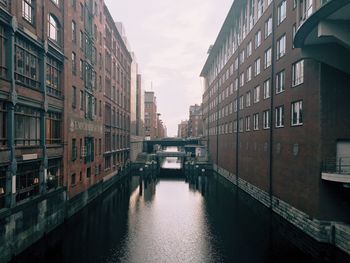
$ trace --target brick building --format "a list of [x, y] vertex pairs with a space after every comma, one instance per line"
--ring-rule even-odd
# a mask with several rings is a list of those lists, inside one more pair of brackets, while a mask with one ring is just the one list
[[[348, 1], [318, 1], [254, 0], [244, 1], [240, 0], [234, 2], [215, 42], [209, 51], [209, 55], [201, 73], [205, 80], [205, 90], [203, 94], [203, 118], [205, 125], [205, 133], [211, 156], [218, 171], [262, 202], [316, 239], [327, 243], [332, 234], [329, 230], [334, 220], [350, 224], [349, 181], [345, 173], [339, 170], [337, 162], [344, 162], [350, 155], [350, 118], [348, 105], [350, 76], [344, 58], [349, 56], [349, 46], [340, 43], [348, 43], [341, 30], [337, 19], [349, 20]], [[334, 21], [330, 24], [319, 22], [317, 35], [317, 23], [321, 16]], [[335, 160], [329, 164], [333, 173], [325, 174], [328, 160]], [[293, 45], [295, 36], [298, 44], [302, 49]]]
[[190, 106], [189, 112], [188, 131], [188, 136], [191, 137], [201, 137], [203, 134], [203, 124], [202, 113], [202, 109], [201, 105], [199, 105], [195, 104], [195, 105]]
[[145, 91], [144, 101], [145, 107], [145, 133], [145, 137], [153, 139], [157, 137], [158, 116], [157, 113], [157, 103], [155, 94], [152, 92]]
[[188, 120], [184, 120], [186, 121], [181, 121], [180, 125], [179, 123], [178, 126], [178, 137], [183, 138], [187, 138], [188, 136]]
[[167, 130], [165, 124], [164, 124], [162, 119], [160, 119], [160, 114], [158, 114], [157, 119], [157, 138], [163, 138], [167, 137]]
[[83, 0], [68, 1], [56, 0], [29, 0], [13, 1], [1, 0], [0, 5], [0, 128], [0, 208], [12, 207], [33, 197], [66, 186], [70, 197], [84, 191], [106, 176], [113, 176], [129, 158], [130, 86], [130, 71], [131, 57], [103, 1]]

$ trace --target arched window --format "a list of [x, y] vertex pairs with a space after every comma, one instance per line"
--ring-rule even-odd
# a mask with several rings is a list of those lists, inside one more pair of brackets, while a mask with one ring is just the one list
[[59, 42], [59, 25], [55, 17], [51, 15], [49, 15], [48, 22], [48, 37], [52, 40], [56, 42]]

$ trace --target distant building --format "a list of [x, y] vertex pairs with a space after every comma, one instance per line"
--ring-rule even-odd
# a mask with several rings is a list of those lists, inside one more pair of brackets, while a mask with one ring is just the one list
[[145, 108], [145, 118], [144, 116], [145, 122], [145, 136], [146, 138], [150, 138], [152, 139], [157, 138], [158, 117], [157, 112], [157, 104], [156, 97], [153, 91], [151, 92], [146, 91], [144, 94], [145, 94], [145, 102], [144, 100]]
[[[144, 127], [144, 107], [142, 85], [142, 77], [140, 73], [139, 75], [139, 70], [135, 54], [131, 51], [131, 55], [133, 59], [131, 66], [131, 75], [130, 80], [131, 78], [130, 89], [130, 161], [136, 161], [138, 154], [143, 151]], [[124, 39], [127, 40], [126, 36]]]
[[188, 136], [188, 120], [184, 120], [183, 122], [182, 120], [180, 124], [178, 124], [178, 137], [183, 138], [187, 138]]
[[157, 134], [156, 138], [165, 138], [167, 136], [167, 132], [166, 127], [163, 122], [160, 118], [160, 114], [158, 112], [157, 121]]
[[188, 136], [191, 137], [201, 137], [203, 134], [203, 126], [202, 111], [202, 107], [199, 105], [195, 104], [195, 105], [190, 106], [189, 112], [188, 131]]

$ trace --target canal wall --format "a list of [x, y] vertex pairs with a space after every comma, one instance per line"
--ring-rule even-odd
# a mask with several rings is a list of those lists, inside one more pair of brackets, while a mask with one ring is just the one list
[[312, 218], [308, 215], [280, 199], [274, 196], [270, 197], [269, 193], [244, 180], [241, 178], [237, 178], [236, 175], [214, 164], [213, 165], [213, 171], [222, 176], [257, 200], [264, 205], [272, 209], [277, 214], [311, 237], [319, 242], [331, 244], [350, 255], [350, 226], [339, 222], [329, 221], [323, 221]]
[[[48, 233], [63, 223], [68, 218], [72, 216], [85, 207], [91, 202], [121, 181], [130, 174], [129, 168], [114, 176], [100, 182], [91, 187], [86, 191], [70, 199], [69, 199], [65, 188], [60, 188], [36, 197], [12, 208], [0, 210], [0, 263], [7, 262], [15, 255], [17, 255], [36, 242]], [[118, 188], [123, 188], [123, 184], [119, 184]]]

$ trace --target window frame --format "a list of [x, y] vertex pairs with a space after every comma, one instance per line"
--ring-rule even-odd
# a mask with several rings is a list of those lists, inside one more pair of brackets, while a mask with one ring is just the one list
[[[291, 126], [301, 126], [304, 124], [303, 121], [303, 100], [299, 100], [291, 103]], [[298, 105], [299, 105], [298, 109], [297, 109], [294, 107]], [[298, 111], [295, 111], [296, 110]], [[296, 120], [298, 121], [295, 121]]]

